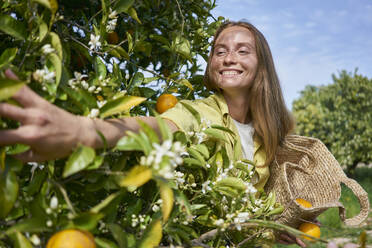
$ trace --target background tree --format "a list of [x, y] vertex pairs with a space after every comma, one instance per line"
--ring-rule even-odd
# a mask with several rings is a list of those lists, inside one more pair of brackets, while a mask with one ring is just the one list
[[341, 71], [338, 76], [333, 75], [333, 83], [326, 86], [307, 86], [305, 90], [301, 92], [301, 97], [293, 103], [293, 112], [297, 121], [297, 132], [302, 135], [311, 136], [321, 139], [331, 151], [339, 162], [346, 167], [346, 172], [351, 176], [358, 163], [371, 163], [372, 157], [372, 80], [357, 73], [356, 71], [352, 74], [345, 71]]

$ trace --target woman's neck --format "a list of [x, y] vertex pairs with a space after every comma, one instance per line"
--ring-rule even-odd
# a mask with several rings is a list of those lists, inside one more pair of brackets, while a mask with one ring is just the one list
[[227, 104], [230, 116], [235, 120], [241, 123], [245, 123], [246, 124], [250, 122], [251, 122], [251, 117], [249, 114], [249, 100], [246, 94], [232, 95], [225, 92], [222, 92], [223, 95]]

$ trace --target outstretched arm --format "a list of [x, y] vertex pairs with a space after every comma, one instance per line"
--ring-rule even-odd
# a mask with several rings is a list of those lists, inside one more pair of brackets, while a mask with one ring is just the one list
[[[84, 117], [74, 115], [50, 103], [39, 96], [29, 88], [24, 85], [13, 97], [22, 107], [15, 106], [7, 103], [0, 103], [0, 116], [12, 119], [20, 122], [21, 126], [16, 129], [0, 130], [0, 146], [20, 143], [30, 145], [30, 150], [16, 156], [23, 161], [42, 161], [60, 158], [64, 157], [70, 154], [75, 147], [80, 144], [86, 145], [95, 148], [99, 148], [103, 147], [103, 142], [97, 131], [102, 133], [110, 147], [114, 146], [121, 137], [128, 131], [138, 132], [140, 128], [136, 119], [140, 119], [148, 124], [160, 133], [155, 117], [130, 117], [119, 119], [103, 120]], [[12, 71], [8, 70], [5, 73], [7, 77], [14, 79], [18, 79]], [[166, 120], [166, 122], [173, 131], [177, 130], [176, 125], [170, 121]]]

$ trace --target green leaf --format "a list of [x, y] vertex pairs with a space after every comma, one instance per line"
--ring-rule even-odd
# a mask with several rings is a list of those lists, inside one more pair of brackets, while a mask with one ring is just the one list
[[74, 226], [79, 229], [90, 231], [94, 230], [95, 229], [97, 225], [99, 220], [101, 220], [104, 216], [104, 214], [100, 213], [85, 212], [78, 215], [78, 216], [73, 219]]
[[162, 139], [163, 141], [168, 140], [172, 140], [173, 138], [172, 132], [171, 131], [167, 123], [158, 115], [156, 118], [161, 135], [162, 135]]
[[62, 60], [63, 52], [61, 42], [59, 37], [56, 33], [52, 32], [50, 32], [49, 37], [50, 37], [50, 41], [52, 46], [56, 51], [58, 56], [60, 59], [61, 60]]
[[44, 6], [49, 9], [50, 9], [53, 14], [58, 10], [58, 4], [57, 0], [33, 0], [33, 1], [38, 3]]
[[217, 139], [222, 140], [227, 142], [226, 138], [225, 137], [221, 132], [221, 131], [218, 130], [213, 128], [208, 128], [203, 131], [203, 132], [209, 136], [210, 136]]
[[105, 79], [107, 74], [107, 70], [106, 66], [100, 57], [96, 56], [95, 59], [94, 68], [95, 66], [95, 71], [99, 78]]
[[226, 127], [214, 124], [212, 124], [211, 127], [213, 128], [227, 132], [233, 135], [235, 135], [233, 131], [228, 128], [226, 128]]
[[193, 107], [188, 104], [184, 102], [180, 101], [180, 102], [196, 119], [199, 125], [201, 122], [201, 118], [199, 112], [193, 108]]
[[13, 247], [18, 248], [31, 248], [33, 247], [29, 240], [23, 235], [19, 232], [15, 232], [10, 236], [13, 242]]
[[114, 9], [117, 13], [126, 12], [127, 12], [132, 5], [133, 5], [134, 1], [135, 0], [119, 0], [116, 5]]
[[161, 241], [162, 235], [162, 230], [161, 221], [159, 220], [154, 220], [152, 224], [148, 226], [138, 247], [141, 248], [153, 248], [158, 246]]
[[193, 90], [193, 87], [191, 83], [186, 79], [182, 79], [176, 82], [179, 82], [177, 83], [184, 85], [190, 89], [191, 90]]
[[203, 144], [196, 144], [198, 145], [194, 145], [193, 148], [203, 155], [203, 156], [205, 159], [209, 159], [210, 156], [207, 146]]
[[100, 117], [103, 118], [117, 114], [127, 111], [128, 111], [133, 107], [138, 105], [144, 101], [146, 100], [146, 98], [134, 96], [124, 96], [107, 102], [100, 110]]
[[1, 174], [5, 169], [5, 165], [6, 151], [5, 147], [0, 147], [0, 176]]
[[109, 44], [106, 46], [110, 49], [107, 50], [114, 56], [118, 58], [123, 58], [127, 60], [130, 60], [130, 57], [128, 53], [120, 46]]
[[143, 148], [143, 151], [146, 156], [148, 156], [152, 149], [152, 145], [149, 138], [148, 137], [143, 131], [140, 131], [138, 137], [137, 141], [140, 143]]
[[8, 48], [1, 54], [0, 59], [0, 70], [4, 67], [11, 63], [12, 61], [15, 57], [17, 53], [18, 49], [19, 48]]
[[185, 58], [187, 59], [191, 59], [191, 47], [190, 43], [187, 39], [178, 36], [178, 37], [175, 38], [174, 43], [175, 51], [181, 55]]
[[100, 168], [100, 167], [103, 163], [104, 159], [104, 156], [96, 156], [94, 160], [86, 169], [89, 170], [94, 170]]
[[142, 84], [144, 80], [144, 76], [143, 73], [139, 72], [136, 72], [134, 76], [131, 79], [127, 88], [129, 94], [130, 92], [131, 94], [132, 89], [136, 87], [137, 87]]
[[128, 43], [128, 53], [131, 53], [133, 48], [133, 39], [130, 33], [128, 32], [126, 32]]
[[88, 167], [90, 163], [92, 163], [95, 157], [95, 151], [93, 148], [85, 146], [79, 146], [70, 156], [64, 168], [63, 175], [64, 178], [83, 170]]
[[151, 34], [150, 37], [150, 39], [153, 39], [160, 42], [169, 47], [170, 45], [170, 43], [165, 37], [158, 35]]
[[23, 22], [21, 22], [15, 19], [10, 16], [6, 15], [0, 15], [0, 30], [18, 39], [24, 40], [25, 38], [26, 40], [27, 34], [26, 27]]
[[43, 218], [40, 218], [40, 216], [36, 216], [38, 217], [34, 217], [27, 219], [23, 219], [18, 222], [8, 229], [6, 230], [5, 234], [8, 235], [9, 235], [16, 232], [41, 232], [48, 231], [51, 229], [47, 227], [46, 228], [45, 222], [47, 221]]
[[150, 57], [151, 55], [152, 47], [151, 43], [150, 43], [146, 41], [140, 41], [136, 43], [135, 47], [135, 51], [137, 51], [142, 52], [146, 54], [146, 56]]
[[143, 121], [139, 119], [137, 120], [140, 126], [141, 126], [141, 130], [147, 135], [151, 143], [159, 143], [159, 138], [157, 134], [152, 127]]
[[127, 175], [121, 178], [119, 176], [117, 179], [117, 183], [122, 187], [139, 187], [146, 183], [147, 182], [152, 178], [152, 172], [150, 168], [146, 166], [137, 165], [131, 169]]
[[111, 194], [107, 197], [101, 202], [92, 208], [90, 210], [91, 213], [98, 213], [104, 208], [107, 206], [122, 193], [118, 192], [116, 192]]
[[112, 223], [108, 225], [109, 230], [111, 231], [112, 235], [115, 239], [119, 245], [120, 248], [126, 248], [127, 246], [127, 235], [125, 231], [124, 231], [120, 225], [113, 223]]
[[48, 27], [47, 24], [43, 21], [41, 21], [39, 25], [39, 41], [42, 42], [46, 36], [49, 30], [48, 31]]
[[162, 182], [159, 182], [160, 190], [160, 194], [162, 201], [162, 207], [163, 223], [165, 223], [168, 219], [172, 210], [173, 206], [174, 200], [173, 190], [166, 184]]
[[53, 53], [49, 54], [48, 55], [48, 60], [50, 61], [54, 68], [56, 76], [56, 82], [53, 86], [54, 90], [53, 93], [56, 93], [56, 91], [60, 81], [62, 73], [62, 63], [60, 57]]
[[244, 183], [240, 178], [232, 177], [229, 177], [222, 179], [216, 183], [216, 187], [229, 187], [240, 191], [244, 191], [246, 188], [245, 184]]
[[94, 242], [95, 240], [95, 242], [98, 246], [100, 248], [118, 248], [118, 247], [113, 241], [103, 238], [99, 237], [95, 237]]
[[130, 16], [140, 24], [142, 24], [139, 18], [138, 17], [136, 10], [132, 7], [130, 9], [129, 7], [128, 13]]
[[159, 79], [159, 77], [148, 77], [150, 78], [145, 78], [143, 82], [143, 84], [147, 84], [154, 81]]
[[206, 164], [204, 164], [200, 161], [199, 160], [194, 158], [189, 158], [187, 157], [183, 159], [184, 163], [188, 165], [195, 165], [199, 167], [204, 168], [204, 165]]
[[136, 151], [141, 151], [142, 149], [141, 145], [138, 143], [136, 139], [130, 136], [123, 136], [118, 142], [115, 148], [121, 151], [133, 151], [138, 150]]
[[199, 151], [191, 147], [190, 147], [186, 149], [188, 150], [187, 151], [190, 155], [192, 157], [198, 160], [199, 162], [200, 160], [200, 162], [203, 166], [206, 162], [204, 158], [200, 152], [199, 154]]
[[5, 171], [0, 174], [0, 219], [2, 219], [6, 217], [13, 207], [17, 199], [19, 186], [18, 183], [16, 174], [12, 171]]

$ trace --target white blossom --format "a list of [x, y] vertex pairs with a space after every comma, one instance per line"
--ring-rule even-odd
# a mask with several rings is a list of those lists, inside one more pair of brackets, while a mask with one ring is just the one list
[[88, 116], [88, 117], [92, 118], [96, 118], [99, 114], [99, 109], [94, 108], [92, 109], [91, 110]]
[[84, 89], [88, 89], [89, 88], [89, 84], [84, 80], [80, 82], [82, 83], [81, 84]]
[[160, 207], [159, 206], [155, 204], [154, 206], [153, 204], [152, 211], [155, 212], [156, 212], [160, 210]]
[[108, 17], [110, 18], [108, 19], [116, 19], [117, 17], [117, 13], [115, 9], [113, 12], [111, 8], [109, 9], [110, 13]]
[[53, 226], [53, 222], [50, 220], [49, 219], [46, 223], [47, 226], [49, 227]]
[[248, 194], [254, 194], [258, 191], [257, 190], [253, 185], [252, 183], [246, 182], [245, 184], [246, 188], [245, 192]]
[[93, 92], [96, 90], [96, 86], [92, 85], [94, 86], [90, 86], [88, 89], [88, 92], [92, 93]]
[[213, 223], [217, 226], [223, 227], [222, 226], [224, 225], [224, 220], [223, 219], [219, 219], [217, 220]]
[[55, 52], [55, 49], [50, 46], [52, 45], [48, 44], [45, 44], [41, 49], [42, 53], [45, 55]]
[[54, 195], [51, 199], [50, 204], [50, 208], [52, 209], [56, 209], [58, 206], [58, 198], [55, 196]]
[[100, 108], [108, 102], [105, 100], [103, 101], [97, 101], [97, 105], [99, 109]]
[[210, 180], [205, 181], [202, 185], [202, 193], [204, 194], [208, 191], [212, 190], [213, 189], [209, 186], [210, 184]]
[[40, 238], [35, 234], [34, 234], [30, 237], [30, 241], [34, 244], [33, 245], [37, 246], [40, 245]]
[[90, 36], [90, 40], [88, 44], [89, 46], [90, 44], [90, 50], [97, 50], [101, 47], [100, 36], [101, 35], [94, 36], [96, 35], [92, 34]]
[[43, 68], [45, 69], [37, 69], [33, 74], [33, 78], [37, 81], [42, 83], [43, 82], [51, 83], [54, 82], [55, 76], [55, 72], [53, 71], [48, 71], [50, 70], [46, 67]]
[[195, 132], [195, 135], [197, 139], [197, 143], [199, 144], [203, 142], [207, 137], [207, 135], [203, 132]]
[[107, 24], [106, 27], [107, 32], [111, 32], [115, 30], [117, 23], [117, 19], [113, 19], [109, 21], [108, 22]]
[[52, 212], [52, 209], [48, 207], [47, 209], [46, 207], [46, 212], [49, 216]]

